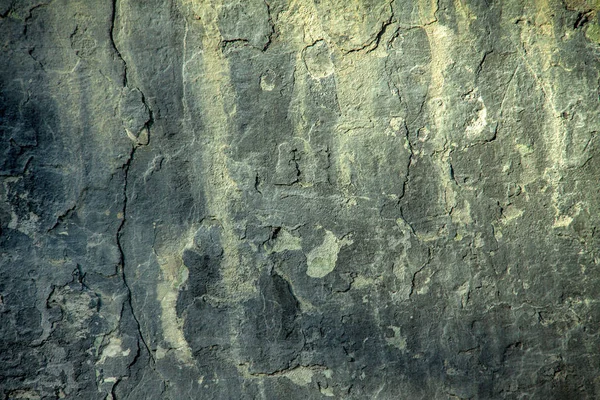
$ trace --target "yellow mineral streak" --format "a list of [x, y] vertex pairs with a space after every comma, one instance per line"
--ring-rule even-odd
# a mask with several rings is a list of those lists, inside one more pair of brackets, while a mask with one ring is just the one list
[[437, 10], [437, 0], [420, 2], [420, 17], [430, 45], [431, 59], [430, 68], [429, 105], [436, 132], [432, 138], [440, 155], [436, 161], [439, 175], [439, 180], [442, 185], [443, 190], [441, 202], [445, 204], [446, 211], [450, 212], [457, 205], [455, 184], [452, 180], [449, 159], [450, 151], [449, 142], [451, 138], [449, 130], [450, 124], [448, 109], [451, 94], [445, 84], [445, 71], [454, 64], [452, 51], [456, 47], [457, 39], [453, 31], [441, 24], [436, 22], [435, 14]]
[[[311, 160], [314, 156], [312, 141], [312, 132], [314, 127], [305, 117], [310, 106], [306, 104], [310, 95], [308, 90], [309, 80], [322, 78], [335, 74], [335, 65], [331, 60], [327, 60], [327, 52], [331, 52], [331, 42], [328, 35], [323, 29], [322, 22], [319, 18], [314, 3], [301, 0], [292, 0], [288, 9], [280, 14], [278, 26], [280, 30], [280, 39], [295, 49], [296, 56], [294, 78], [294, 91], [289, 110], [289, 116], [293, 123], [293, 136], [303, 142], [304, 156], [305, 160], [303, 174], [309, 185], [315, 178], [316, 163]], [[314, 58], [317, 48], [321, 51], [318, 60]]]
[[[532, 10], [525, 9], [527, 13], [532, 13], [533, 24], [523, 24], [520, 37], [520, 43], [514, 43], [519, 52], [522, 60], [529, 73], [535, 80], [544, 97], [544, 110], [547, 116], [547, 134], [541, 139], [545, 141], [546, 167], [540, 176], [548, 181], [552, 190], [552, 203], [555, 210], [556, 218], [560, 218], [559, 203], [561, 179], [562, 171], [566, 168], [567, 160], [566, 151], [568, 147], [567, 138], [567, 130], [558, 105], [556, 94], [561, 92], [562, 79], [557, 79], [556, 73], [557, 55], [559, 51], [559, 42], [561, 35], [554, 23], [555, 7], [562, 5], [553, 0], [535, 0]], [[570, 82], [567, 78], [564, 82]]]
[[324, 29], [343, 51], [350, 51], [364, 46], [375, 45], [374, 41], [375, 39], [372, 30], [373, 25], [382, 22], [378, 19], [386, 13], [386, 9], [390, 7], [386, 1], [370, 2], [369, 7], [366, 6], [366, 2], [362, 0], [347, 0], [343, 1], [335, 0], [321, 0], [323, 1], [317, 2], [322, 25]]
[[[182, 73], [184, 92], [183, 100], [186, 129], [193, 131], [198, 128], [191, 125], [192, 117], [189, 105], [189, 98], [202, 105], [203, 131], [196, 134], [203, 139], [198, 151], [202, 154], [193, 166], [191, 171], [203, 176], [203, 186], [202, 190], [207, 214], [221, 227], [220, 242], [224, 250], [220, 268], [222, 280], [228, 290], [227, 298], [239, 304], [253, 295], [255, 291], [254, 282], [249, 277], [249, 269], [253, 266], [241, 257], [238, 250], [240, 240], [236, 233], [231, 211], [240, 199], [240, 190], [229, 172], [232, 161], [226, 154], [231, 138], [231, 127], [230, 122], [236, 111], [233, 87], [230, 80], [230, 68], [228, 60], [222, 52], [222, 39], [218, 25], [219, 14], [223, 4], [222, 0], [208, 1], [182, 0], [182, 6], [187, 16], [184, 36]], [[170, 287], [166, 289], [159, 287], [163, 300], [163, 329], [168, 336], [179, 345], [188, 349], [182, 353], [182, 361], [190, 360], [191, 356], [180, 327], [181, 321], [174, 320], [177, 294], [173, 289], [176, 276], [169, 274]], [[167, 260], [165, 269], [169, 271], [180, 269], [181, 262], [180, 257]], [[230, 335], [232, 349], [239, 349], [236, 335]]]
[[[320, 80], [334, 78], [336, 87], [339, 115], [330, 150], [336, 154], [333, 169], [338, 187], [349, 199], [356, 197], [356, 182], [361, 179], [361, 162], [364, 157], [357, 142], [377, 146], [388, 142], [376, 138], [388, 135], [390, 126], [398, 124], [398, 116], [391, 109], [388, 116], [380, 112], [378, 71], [382, 71], [387, 54], [385, 45], [394, 31], [393, 27], [384, 31], [379, 46], [370, 46], [367, 26], [371, 26], [361, 1], [336, 2], [329, 0], [318, 3], [302, 0], [291, 0], [288, 7], [278, 16], [278, 39], [296, 51], [294, 89], [289, 111], [294, 128], [293, 136], [303, 142], [307, 158], [312, 157], [311, 124], [305, 117], [308, 113], [309, 85], [318, 85]], [[205, 139], [200, 149], [201, 159], [193, 168], [205, 177], [203, 191], [208, 212], [221, 226], [221, 243], [225, 251], [221, 268], [223, 280], [232, 299], [242, 300], [253, 295], [256, 290], [248, 272], [251, 267], [238, 251], [240, 241], [235, 232], [232, 211], [240, 200], [240, 190], [230, 172], [233, 161], [226, 155], [232, 132], [230, 121], [236, 112], [235, 101], [228, 59], [223, 53], [218, 18], [224, 0], [180, 0], [189, 17], [185, 30], [183, 68], [185, 121], [193, 121], [187, 102], [192, 98], [203, 107], [203, 131], [197, 135]], [[471, 221], [469, 204], [459, 199], [458, 189], [451, 177], [449, 158], [452, 147], [450, 103], [457, 96], [445, 82], [447, 70], [455, 65], [454, 61], [472, 40], [470, 25], [477, 18], [465, 0], [453, 0], [459, 25], [456, 32], [437, 21], [438, 0], [419, 0], [418, 4], [419, 20], [414, 27], [424, 30], [428, 38], [430, 50], [428, 109], [431, 116], [430, 135], [441, 188], [439, 200], [456, 223], [467, 224]], [[555, 189], [559, 184], [558, 172], [564, 167], [565, 130], [558, 114], [555, 91], [549, 83], [554, 81], [549, 71], [556, 46], [551, 1], [535, 0], [531, 5], [535, 14], [533, 27], [524, 27], [515, 44], [521, 53], [523, 64], [536, 80], [545, 97], [549, 131], [546, 146], [550, 167], [544, 173]], [[168, 340], [185, 349], [183, 336], [175, 316], [176, 290], [182, 282], [180, 274], [185, 269], [180, 260], [181, 248], [160, 262], [166, 281], [159, 289]], [[347, 244], [328, 232], [322, 245], [307, 253], [309, 264], [307, 274], [320, 278], [332, 270], [340, 247]], [[488, 116], [483, 100], [478, 98], [483, 106], [466, 135], [476, 136], [486, 124]], [[299, 247], [298, 241], [289, 234], [272, 251]], [[376, 10], [388, 12], [390, 3], [382, 1]], [[421, 239], [433, 240], [445, 232], [437, 232]], [[262, 84], [263, 90], [274, 90], [266, 78]], [[348, 201], [346, 208], [356, 203]]]
[[[343, 29], [347, 37], [360, 38], [367, 42], [365, 13], [361, 2], [323, 2], [318, 9], [314, 3], [301, 0], [293, 0], [288, 10], [280, 15], [281, 40], [296, 47], [297, 51], [294, 92], [289, 114], [295, 123], [295, 135], [304, 139], [310, 144], [311, 125], [304, 117], [308, 109], [306, 103], [309, 95], [308, 90], [309, 81], [334, 75], [338, 104], [340, 114], [331, 150], [338, 154], [334, 168], [339, 188], [346, 196], [351, 197], [350, 189], [360, 171], [360, 154], [356, 154], [356, 142], [378, 135], [386, 135], [386, 129], [394, 115], [378, 117], [376, 102], [380, 81], [377, 73], [385, 63], [386, 50], [384, 46], [368, 46], [362, 51], [348, 53], [346, 46], [355, 47], [358, 43], [340, 43], [339, 29]], [[320, 69], [313, 67], [311, 72], [312, 61], [307, 62], [302, 58], [310, 55], [309, 48], [319, 41], [323, 42], [331, 54], [331, 64], [325, 62]], [[376, 8], [382, 12], [391, 13], [390, 4], [382, 0]], [[394, 29], [387, 29], [379, 42], [384, 43], [392, 33]], [[329, 17], [320, 18], [324, 11], [329, 9]], [[360, 35], [352, 35], [353, 30], [362, 30]], [[340, 18], [347, 22], [335, 22]]]
[[275, 378], [284, 377], [288, 379], [296, 385], [301, 386], [307, 386], [312, 383], [315, 376], [321, 380], [324, 378], [328, 380], [332, 378], [333, 374], [332, 370], [323, 367], [315, 366], [310, 367], [298, 366], [292, 369], [276, 372], [272, 374], [256, 373], [252, 373], [250, 372], [247, 364], [243, 364], [239, 366], [239, 370], [246, 379], [267, 378]]
[[161, 316], [160, 320], [163, 333], [163, 338], [169, 345], [169, 349], [157, 348], [156, 357], [160, 359], [165, 355], [168, 350], [172, 350], [182, 362], [189, 364], [193, 363], [193, 359], [191, 350], [183, 334], [183, 320], [177, 317], [176, 308], [177, 299], [180, 287], [188, 280], [188, 271], [182, 260], [182, 255], [185, 248], [193, 246], [192, 238], [196, 229], [190, 228], [184, 239], [179, 241], [165, 242], [162, 246], [155, 248], [155, 255], [162, 274], [157, 285], [157, 298], [161, 307]]
[[241, 276], [243, 262], [238, 251], [240, 240], [236, 234], [231, 209], [240, 199], [240, 190], [230, 174], [229, 165], [230, 161], [226, 154], [231, 138], [230, 120], [236, 113], [234, 94], [230, 78], [230, 66], [221, 49], [221, 37], [218, 25], [218, 16], [222, 1], [200, 2], [194, 1], [191, 7], [200, 18], [204, 30], [201, 41], [202, 55], [195, 71], [195, 84], [190, 85], [193, 90], [190, 96], [198, 96], [204, 110], [205, 131], [200, 135], [211, 139], [202, 146], [201, 162], [197, 164], [198, 171], [205, 175], [203, 192], [205, 197], [207, 211], [221, 226], [221, 242], [224, 252], [221, 270], [222, 278], [234, 297], [243, 297], [254, 293], [254, 286], [252, 281]]
[[[561, 170], [565, 164], [566, 130], [561, 118], [557, 105], [555, 90], [555, 86], [560, 84], [559, 80], [553, 79], [552, 72], [553, 62], [558, 49], [557, 38], [554, 31], [554, 26], [552, 18], [554, 14], [550, 3], [554, 3], [547, 0], [536, 0], [536, 14], [535, 18], [536, 24], [539, 28], [534, 32], [523, 31], [522, 34], [527, 34], [535, 37], [535, 44], [531, 46], [526, 45], [534, 57], [527, 57], [527, 65], [537, 64], [534, 69], [542, 73], [537, 74], [530, 69], [545, 97], [545, 109], [548, 115], [548, 127], [551, 134], [546, 136], [547, 142], [547, 162], [548, 168], [546, 172], [555, 184], [556, 172]], [[528, 38], [522, 37], [523, 43], [527, 43]]]

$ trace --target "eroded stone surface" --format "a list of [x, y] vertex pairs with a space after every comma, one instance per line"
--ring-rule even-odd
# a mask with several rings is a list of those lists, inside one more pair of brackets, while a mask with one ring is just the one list
[[596, 1], [351, 0], [145, 1], [0, 1], [0, 201], [0, 397], [10, 399], [84, 398], [89, 399], [318, 399], [329, 398], [594, 399], [600, 396], [598, 233], [599, 219], [600, 4]]

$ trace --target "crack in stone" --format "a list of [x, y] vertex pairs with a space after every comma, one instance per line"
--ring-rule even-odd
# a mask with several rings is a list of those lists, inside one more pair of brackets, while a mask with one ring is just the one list
[[[39, 8], [40, 8], [48, 6], [53, 3], [54, 0], [51, 0], [46, 3], [43, 3], [37, 4], [28, 9], [28, 15], [25, 17], [24, 22], [23, 35], [26, 36], [29, 21], [33, 18], [33, 11]], [[0, 15], [3, 18], [7, 16], [12, 12], [14, 11], [14, 2], [10, 7], [6, 14], [7, 15]]]
[[[131, 148], [129, 156], [122, 167], [123, 173], [123, 187], [122, 194], [123, 198], [122, 215], [122, 219], [116, 233], [116, 240], [120, 258], [119, 271], [124, 285], [127, 291], [127, 303], [130, 308], [132, 316], [136, 325], [138, 335], [140, 340], [143, 344], [151, 360], [155, 365], [156, 361], [141, 331], [141, 325], [133, 307], [132, 298], [132, 291], [127, 279], [125, 268], [126, 261], [122, 243], [123, 229], [127, 220], [128, 190], [129, 176], [130, 168], [134, 158], [136, 150], [139, 144], [134, 144]], [[111, 24], [109, 33], [110, 41], [117, 56], [120, 60], [123, 66], [123, 78], [122, 83], [123, 87], [128, 87], [127, 64], [116, 42], [114, 33], [117, 16], [118, 4], [118, 0], [113, 0], [112, 5], [112, 9]], [[146, 99], [141, 89], [142, 103], [148, 108], [149, 114], [149, 118], [146, 124], [146, 129], [149, 129], [153, 122], [153, 115], [151, 110], [146, 103]], [[133, 362], [137, 362], [138, 356]]]
[[382, 22], [381, 26], [379, 30], [375, 36], [365, 44], [358, 48], [348, 50], [345, 54], [347, 55], [353, 53], [360, 52], [366, 49], [365, 54], [370, 53], [378, 48], [380, 42], [388, 27], [393, 24], [395, 15], [393, 5], [393, 0], [389, 3], [390, 11], [390, 15], [388, 19]]
[[[129, 307], [131, 314], [136, 326], [137, 333], [141, 342], [146, 350], [152, 362], [151, 366], [156, 371], [154, 367], [156, 361], [152, 352], [141, 330], [141, 324], [135, 312], [132, 301], [132, 291], [125, 272], [125, 265], [126, 261], [122, 243], [123, 229], [127, 220], [127, 213], [128, 195], [127, 195], [129, 179], [129, 173], [134, 157], [137, 146], [132, 146], [130, 153], [128, 158], [122, 167], [123, 173], [123, 195], [122, 220], [117, 230], [116, 237], [120, 260], [118, 268], [122, 280], [127, 293], [126, 301], [123, 305], [124, 309], [125, 304]], [[128, 370], [140, 360], [140, 349], [138, 346], [138, 353], [128, 367]]]
[[133, 145], [128, 158], [122, 167], [123, 173], [123, 196], [122, 219], [116, 234], [117, 245], [119, 252], [120, 260], [119, 271], [125, 287], [127, 291], [127, 301], [137, 328], [138, 334], [151, 359], [155, 362], [154, 357], [141, 331], [141, 325], [135, 313], [132, 301], [132, 292], [127, 279], [125, 271], [125, 255], [122, 242], [123, 231], [127, 218], [127, 211], [128, 195], [127, 195], [129, 176], [129, 172], [137, 147]]
[[399, 204], [401, 200], [405, 197], [407, 190], [408, 185], [410, 178], [410, 168], [412, 163], [414, 159], [414, 150], [412, 144], [410, 140], [410, 132], [406, 123], [404, 120], [404, 126], [406, 133], [406, 140], [410, 154], [407, 162], [405, 178], [403, 183], [402, 192], [398, 199], [397, 203]]
[[118, 0], [112, 0], [112, 9], [111, 24], [109, 34], [110, 40], [114, 50], [117, 56], [121, 61], [123, 66], [123, 77], [122, 83], [123, 87], [127, 87], [128, 80], [127, 79], [127, 65], [116, 43], [114, 36], [114, 32], [117, 15]]
[[264, 52], [268, 50], [268, 48], [272, 42], [274, 36], [276, 32], [275, 31], [275, 26], [273, 22], [270, 5], [268, 1], [264, 0], [265, 5], [267, 9], [268, 21], [269, 25], [271, 29], [267, 37], [267, 41], [262, 50]]
[[478, 77], [482, 70], [485, 62], [488, 56], [494, 52], [493, 50], [488, 50], [486, 51], [485, 51], [480, 62], [479, 63], [477, 68], [476, 69], [475, 75]]
[[409, 294], [409, 298], [411, 298], [414, 292], [416, 285], [416, 279], [417, 275], [423, 271], [430, 263], [432, 260], [431, 249], [428, 249], [427, 261], [416, 271], [413, 274], [411, 281], [411, 288]]

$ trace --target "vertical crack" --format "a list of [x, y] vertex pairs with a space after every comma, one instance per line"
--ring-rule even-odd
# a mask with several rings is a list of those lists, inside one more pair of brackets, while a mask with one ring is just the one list
[[292, 150], [292, 158], [289, 163], [293, 163], [295, 168], [296, 180], [291, 183], [296, 183], [300, 181], [301, 172], [300, 167], [298, 162], [299, 158], [297, 149]]
[[122, 242], [123, 230], [127, 220], [128, 190], [129, 172], [137, 147], [133, 145], [128, 158], [122, 167], [123, 173], [123, 188], [122, 193], [123, 197], [122, 218], [121, 222], [117, 230], [116, 237], [117, 244], [120, 256], [119, 269], [120, 274], [127, 292], [127, 302], [130, 308], [140, 339], [147, 351], [150, 358], [155, 362], [153, 355], [141, 331], [141, 325], [136, 315], [132, 302], [132, 292], [128, 282], [125, 270], [125, 255]]
[[109, 35], [113, 48], [117, 56], [120, 60], [123, 66], [123, 77], [122, 83], [123, 87], [127, 87], [128, 80], [127, 79], [127, 65], [116, 43], [114, 35], [114, 31], [116, 22], [117, 14], [117, 6], [118, 8], [117, 0], [112, 0], [112, 8], [111, 23]]
[[[119, 267], [119, 272], [127, 292], [127, 303], [130, 308], [140, 340], [143, 344], [151, 360], [155, 363], [154, 357], [141, 331], [141, 325], [133, 307], [132, 296], [132, 291], [127, 279], [125, 268], [126, 261], [122, 243], [123, 229], [126, 223], [127, 219], [128, 191], [129, 172], [138, 145], [132, 145], [127, 161], [122, 165], [123, 175], [123, 187], [122, 194], [123, 198], [122, 215], [122, 219], [116, 233], [116, 241], [120, 256]], [[127, 65], [119, 49], [115, 40], [115, 27], [117, 18], [118, 4], [118, 0], [112, 0], [112, 7], [111, 23], [109, 35], [111, 43], [115, 52], [123, 67], [123, 78], [122, 83], [123, 87], [127, 87], [128, 83], [127, 72]], [[149, 112], [149, 120], [146, 124], [147, 129], [152, 122], [152, 114], [148, 106]], [[145, 98], [142, 92], [142, 101], [145, 105]]]
[[406, 134], [405, 138], [409, 152], [410, 152], [407, 163], [406, 167], [406, 171], [405, 178], [403, 183], [402, 192], [398, 199], [398, 205], [402, 199], [406, 196], [408, 184], [410, 179], [410, 169], [412, 164], [415, 156], [413, 147], [412, 143], [410, 139], [410, 132], [406, 123], [404, 120], [404, 127]]
[[264, 46], [262, 50], [263, 52], [267, 50], [271, 43], [272, 43], [274, 36], [276, 36], [275, 25], [273, 20], [271, 11], [271, 7], [268, 1], [264, 0], [265, 5], [267, 9], [268, 21], [269, 24], [271, 29], [267, 37], [267, 42]]
[[[139, 339], [145, 348], [151, 360], [156, 364], [156, 361], [145, 338], [141, 330], [141, 325], [133, 306], [132, 291], [127, 278], [125, 253], [123, 247], [123, 232], [127, 219], [129, 172], [138, 146], [147, 144], [147, 140], [145, 143], [139, 142], [132, 146], [128, 157], [126, 161], [122, 166], [123, 176], [123, 185], [122, 194], [123, 198], [122, 215], [122, 219], [116, 233], [116, 239], [120, 257], [118, 271], [120, 275], [127, 292], [127, 298], [126, 303], [130, 309], [132, 317], [135, 323]], [[128, 66], [118, 45], [115, 36], [115, 28], [117, 25], [119, 6], [118, 0], [112, 0], [112, 8], [111, 23], [109, 33], [110, 40], [116, 56], [122, 66], [122, 79], [121, 83], [123, 88], [129, 87], [128, 72]], [[146, 100], [146, 95], [139, 89], [141, 96], [141, 100], [148, 110], [148, 119], [144, 125], [149, 134], [150, 128], [154, 121], [153, 114]]]

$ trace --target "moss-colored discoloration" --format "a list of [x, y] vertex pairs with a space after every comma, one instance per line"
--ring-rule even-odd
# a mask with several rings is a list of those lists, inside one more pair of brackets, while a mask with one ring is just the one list
[[592, 10], [600, 10], [600, 0], [566, 0], [565, 2], [568, 8], [573, 10], [582, 11], [586, 12]]
[[585, 33], [586, 37], [590, 40], [596, 43], [600, 44], [600, 25], [598, 24], [591, 24], [586, 28]]

